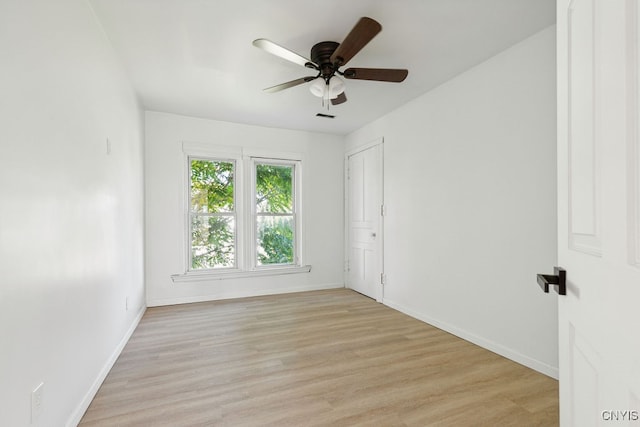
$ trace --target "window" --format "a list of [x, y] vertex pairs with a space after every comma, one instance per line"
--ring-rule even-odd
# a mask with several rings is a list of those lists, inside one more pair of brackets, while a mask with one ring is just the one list
[[254, 206], [255, 210], [256, 250], [256, 266], [291, 264], [295, 263], [295, 253], [296, 229], [294, 196], [295, 182], [295, 164], [284, 164], [260, 160], [254, 162], [255, 188]]
[[236, 267], [236, 255], [237, 239], [236, 226], [237, 222], [236, 195], [234, 182], [235, 170], [235, 162], [231, 161], [200, 159], [190, 159], [189, 171], [190, 181], [190, 233], [191, 237], [190, 254], [190, 268], [195, 270], [200, 269], [231, 268]]
[[310, 266], [302, 266], [302, 223], [300, 190], [301, 186], [301, 158], [294, 154], [273, 156], [255, 155], [236, 149], [218, 151], [198, 145], [199, 149], [187, 149], [184, 143], [188, 171], [187, 175], [186, 244], [187, 250], [185, 274], [173, 276], [174, 280], [202, 275], [239, 276], [275, 274], [310, 271]]

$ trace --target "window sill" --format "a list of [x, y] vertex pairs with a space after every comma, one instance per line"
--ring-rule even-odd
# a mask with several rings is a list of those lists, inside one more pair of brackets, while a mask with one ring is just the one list
[[195, 272], [189, 272], [181, 274], [177, 274], [171, 275], [171, 278], [174, 283], [219, 280], [255, 277], [271, 276], [292, 274], [307, 273], [311, 271], [311, 265], [303, 265], [305, 266], [289, 267], [281, 267], [264, 269], [247, 271], [240, 271], [236, 270], [232, 271], [217, 271]]

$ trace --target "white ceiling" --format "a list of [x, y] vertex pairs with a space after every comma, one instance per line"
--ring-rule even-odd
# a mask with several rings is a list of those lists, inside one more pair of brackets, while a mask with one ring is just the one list
[[[555, 0], [262, 0], [90, 0], [101, 23], [124, 63], [145, 109], [205, 118], [274, 127], [346, 134], [385, 114], [555, 22]], [[321, 107], [321, 100], [311, 95], [306, 84], [275, 93], [265, 93], [261, 89], [315, 73], [252, 46], [255, 38], [266, 38], [308, 58], [310, 49], [315, 43], [327, 40], [341, 42], [361, 16], [368, 16], [382, 23], [383, 30], [348, 63], [348, 67], [407, 68], [410, 74], [403, 83], [346, 80], [347, 103], [330, 107], [329, 113], [336, 115], [335, 119], [317, 118], [315, 113], [327, 111]]]

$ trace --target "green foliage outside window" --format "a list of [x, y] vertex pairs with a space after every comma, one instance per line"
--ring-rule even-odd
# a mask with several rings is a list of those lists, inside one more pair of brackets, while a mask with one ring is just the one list
[[201, 160], [191, 160], [191, 208], [192, 212], [203, 213], [211, 213], [230, 212], [234, 210], [234, 163], [230, 162]]

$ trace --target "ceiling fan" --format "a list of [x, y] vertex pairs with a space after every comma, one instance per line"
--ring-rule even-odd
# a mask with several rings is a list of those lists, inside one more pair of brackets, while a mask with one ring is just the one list
[[261, 38], [253, 41], [253, 45], [279, 57], [300, 65], [318, 71], [317, 75], [304, 77], [264, 89], [265, 92], [276, 92], [308, 82], [314, 81], [310, 88], [311, 93], [323, 99], [323, 103], [337, 105], [348, 101], [344, 92], [344, 82], [338, 76], [342, 76], [347, 79], [368, 80], [390, 82], [403, 82], [409, 73], [407, 69], [350, 68], [340, 72], [340, 67], [344, 66], [352, 58], [382, 30], [382, 26], [375, 20], [367, 17], [361, 17], [342, 43], [326, 41], [315, 44], [311, 49], [310, 60], [269, 40]]

